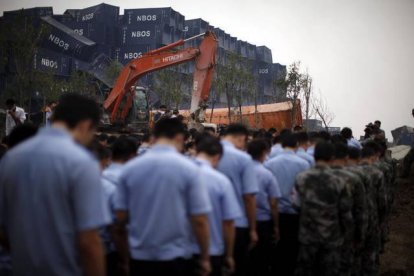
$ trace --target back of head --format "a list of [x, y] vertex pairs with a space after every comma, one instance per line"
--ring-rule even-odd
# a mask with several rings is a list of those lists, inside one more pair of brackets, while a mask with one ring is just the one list
[[206, 154], [211, 157], [215, 156], [217, 155], [222, 156], [223, 152], [223, 148], [221, 144], [219, 139], [215, 137], [208, 134], [202, 134], [204, 135], [198, 137], [196, 143], [196, 149], [197, 153], [202, 153]]
[[329, 132], [325, 131], [320, 131], [318, 134], [320, 140], [327, 142], [329, 142], [331, 139], [331, 134]]
[[297, 132], [296, 135], [297, 141], [298, 139], [298, 144], [300, 145], [307, 144], [309, 141], [309, 137], [307, 132], [301, 131], [302, 132]]
[[98, 141], [101, 142], [107, 142], [109, 137], [106, 133], [101, 133], [97, 138]]
[[8, 99], [7, 99], [5, 103], [7, 108], [14, 106], [16, 103], [14, 99], [10, 98]]
[[335, 151], [334, 155], [335, 159], [346, 159], [344, 158], [348, 157], [348, 146], [346, 144], [339, 142], [335, 143], [334, 142], [334, 147]]
[[242, 136], [247, 136], [249, 135], [249, 131], [248, 131], [247, 127], [242, 124], [234, 123], [235, 124], [230, 124], [227, 128], [225, 132], [225, 136], [229, 135], [232, 136], [239, 136], [244, 135]]
[[339, 134], [336, 134], [332, 136], [331, 139], [332, 143], [336, 144], [337, 143], [342, 143], [346, 145], [347, 145], [347, 141], [343, 136]]
[[296, 134], [291, 133], [289, 134], [281, 135], [281, 143], [283, 148], [288, 148], [286, 147], [292, 148], [296, 148], [298, 146], [298, 142]]
[[361, 151], [361, 157], [364, 158], [369, 158], [375, 155], [375, 151], [371, 148], [369, 147], [363, 147]]
[[352, 130], [350, 128], [346, 127], [341, 130], [341, 134], [346, 140], [347, 138], [347, 140], [352, 138], [353, 136]]
[[353, 147], [348, 147], [348, 155], [349, 159], [355, 160], [359, 160], [361, 157], [361, 150], [359, 148]]
[[17, 125], [11, 132], [7, 140], [7, 144], [9, 148], [12, 148], [35, 135], [37, 133], [38, 129], [37, 127], [31, 124], [27, 123], [21, 125]]
[[126, 161], [130, 159], [132, 157], [136, 155], [137, 149], [137, 144], [133, 139], [126, 137], [120, 137], [113, 143], [112, 150], [112, 159], [115, 161]]
[[263, 154], [269, 152], [270, 148], [270, 145], [267, 140], [263, 139], [255, 139], [248, 143], [247, 150], [248, 154], [255, 160], [259, 160], [262, 158]]
[[315, 147], [314, 158], [315, 156], [315, 161], [323, 161], [328, 162], [332, 160], [334, 156], [335, 150], [334, 146], [329, 142], [328, 142], [322, 141], [324, 142], [319, 142]]
[[79, 94], [71, 93], [67, 93], [60, 97], [59, 103], [56, 107], [53, 117], [53, 122], [63, 122], [70, 129], [74, 128], [81, 122], [87, 120], [91, 120], [93, 126], [98, 126], [100, 119], [100, 109], [98, 104], [92, 99], [86, 97]]
[[368, 141], [368, 142], [364, 144], [364, 148], [371, 148], [374, 152], [376, 154], [381, 155], [382, 153], [382, 149], [380, 145], [377, 142], [373, 141]]
[[100, 161], [108, 159], [111, 157], [111, 153], [109, 149], [101, 144], [97, 141], [95, 140], [87, 147], [89, 151], [93, 154], [98, 161]]
[[163, 138], [172, 139], [176, 137], [176, 136], [180, 134], [185, 135], [186, 131], [184, 124], [179, 120], [176, 118], [166, 118], [158, 121], [155, 125], [153, 130], [153, 134], [155, 138]]

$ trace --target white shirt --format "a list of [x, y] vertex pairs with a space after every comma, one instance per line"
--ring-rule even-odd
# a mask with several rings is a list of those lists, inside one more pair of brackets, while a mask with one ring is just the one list
[[[16, 123], [12, 116], [7, 112], [6, 119], [6, 136], [8, 136], [16, 125]], [[26, 117], [24, 109], [16, 106], [15, 113], [15, 115], [21, 123], [25, 123], [24, 122], [26, 119]]]

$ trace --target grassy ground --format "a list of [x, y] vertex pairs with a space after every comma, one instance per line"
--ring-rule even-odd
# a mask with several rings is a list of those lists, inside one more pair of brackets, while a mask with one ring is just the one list
[[381, 257], [381, 276], [390, 276], [394, 275], [405, 276], [409, 276], [414, 275], [414, 179], [400, 181], [396, 182], [398, 186], [394, 206], [390, 223], [390, 240], [386, 245], [385, 252]]

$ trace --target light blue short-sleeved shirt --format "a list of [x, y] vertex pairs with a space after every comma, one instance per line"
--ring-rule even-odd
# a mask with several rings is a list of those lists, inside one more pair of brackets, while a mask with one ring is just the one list
[[296, 180], [296, 176], [301, 172], [310, 168], [309, 163], [296, 155], [294, 151], [290, 150], [286, 150], [274, 158], [273, 158], [265, 163], [265, 167], [270, 170], [277, 180], [279, 184], [280, 189], [282, 196], [279, 201], [279, 212], [289, 214], [297, 214], [297, 211], [293, 208], [290, 196]]
[[309, 154], [304, 148], [298, 148], [298, 150], [296, 152], [297, 155], [301, 158], [308, 162], [311, 167], [314, 167], [315, 165], [315, 160], [313, 156], [314, 155]]
[[189, 216], [194, 215], [208, 214], [211, 210], [211, 206], [206, 186], [200, 175], [200, 170], [198, 166], [177, 152], [175, 148], [165, 145], [156, 145], [143, 156], [126, 163], [122, 172], [115, 197], [115, 209], [127, 211], [129, 215], [129, 223], [128, 227], [129, 237], [129, 246], [131, 258], [136, 260], [161, 261], [172, 260], [178, 258], [190, 258], [192, 254], [192, 233]]
[[347, 140], [347, 143], [349, 147], [354, 147], [360, 149], [362, 149], [362, 146], [360, 142], [354, 138], [351, 138]]
[[120, 175], [121, 175], [124, 164], [113, 162], [104, 170], [102, 174], [103, 178], [112, 183], [115, 185], [117, 185]]
[[258, 191], [258, 185], [253, 161], [248, 154], [235, 148], [234, 145], [227, 141], [222, 141], [223, 149], [223, 155], [219, 163], [218, 170], [229, 178], [235, 191], [238, 203], [244, 215], [237, 219], [236, 218], [235, 224], [237, 227], [246, 228], [248, 227], [248, 221], [246, 215], [243, 196], [247, 194], [256, 194]]
[[[234, 190], [231, 183], [227, 177], [213, 168], [209, 162], [201, 159], [196, 159], [195, 162], [200, 165], [201, 173], [201, 178], [203, 179], [203, 183], [206, 183], [209, 196], [212, 206], [212, 211], [209, 215], [210, 237], [210, 255], [215, 256], [221, 256], [224, 252], [224, 244], [222, 223], [226, 220], [233, 220], [243, 215], [236, 198]], [[193, 253], [199, 254], [200, 250], [197, 244], [193, 244]]]
[[279, 142], [278, 144], [273, 145], [271, 149], [271, 151], [269, 155], [269, 159], [276, 157], [278, 155], [284, 151], [282, 146]]
[[257, 221], [268, 221], [272, 219], [271, 215], [271, 211], [269, 203], [269, 198], [280, 198], [281, 194], [278, 182], [271, 172], [267, 169], [260, 163], [254, 160], [255, 164], [255, 170], [257, 177], [258, 181], [259, 191], [256, 196], [257, 212]]
[[82, 275], [77, 237], [79, 231], [97, 229], [111, 221], [104, 200], [99, 168], [98, 164], [89, 153], [80, 146], [76, 144], [66, 131], [52, 127], [43, 129], [34, 137], [24, 142], [8, 152], [0, 163], [0, 223], [7, 232], [12, 250], [13, 270], [15, 275], [54, 275], [58, 276], [75, 275]]
[[[116, 184], [103, 177], [101, 178], [103, 188], [104, 196], [107, 207], [110, 212], [111, 216], [111, 223], [112, 225], [115, 221], [114, 202], [114, 198], [116, 191]], [[115, 251], [115, 247], [114, 242], [111, 235], [109, 231], [109, 227], [108, 226], [101, 228], [101, 237], [103, 241], [105, 247], [106, 253], [109, 253]]]

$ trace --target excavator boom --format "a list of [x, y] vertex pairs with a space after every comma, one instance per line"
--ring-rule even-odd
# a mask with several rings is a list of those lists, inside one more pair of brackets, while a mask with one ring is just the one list
[[[112, 90], [103, 105], [105, 109], [111, 112], [111, 123], [119, 122], [124, 123], [132, 104], [135, 91], [130, 89], [136, 84], [140, 77], [148, 73], [190, 61], [195, 60], [195, 69], [193, 77], [193, 82], [191, 106], [191, 113], [193, 113], [208, 100], [209, 93], [211, 86], [216, 57], [217, 41], [215, 34], [211, 32], [205, 32], [203, 40], [198, 48], [191, 47], [178, 50], [173, 49], [184, 44], [188, 40], [180, 40], [171, 44], [149, 52], [140, 57], [129, 62], [122, 70]], [[121, 103], [125, 97], [127, 102], [121, 107]]]

